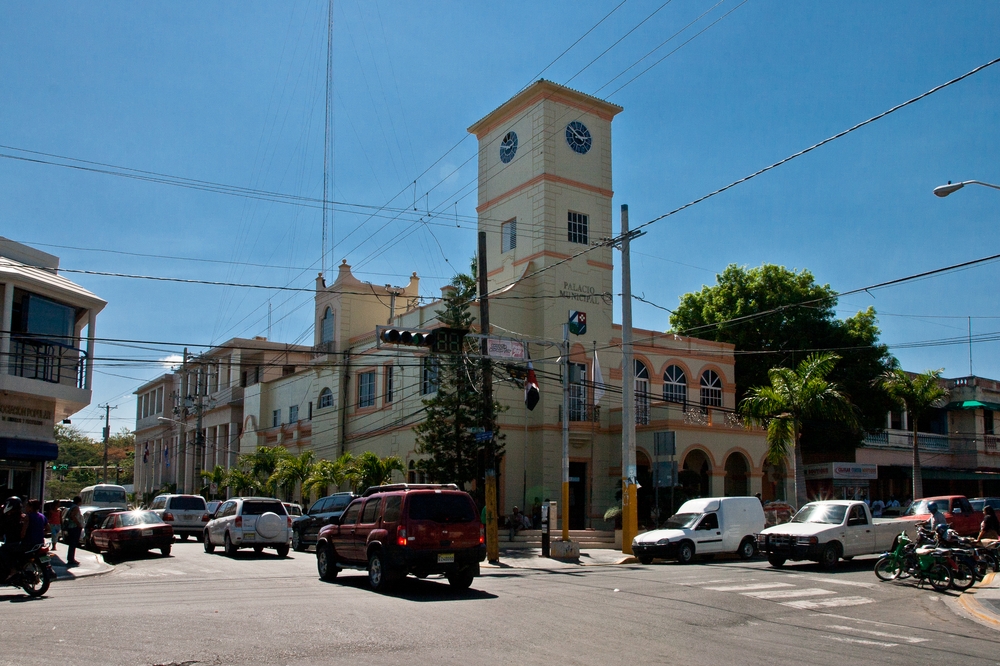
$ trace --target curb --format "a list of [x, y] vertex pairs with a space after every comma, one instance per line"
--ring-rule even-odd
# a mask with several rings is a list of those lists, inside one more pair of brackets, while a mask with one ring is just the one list
[[[975, 599], [975, 589], [972, 594], [963, 594], [958, 598], [957, 603], [963, 607], [965, 611], [977, 619], [994, 627], [1000, 630], [1000, 619], [997, 614], [986, 609]], [[991, 572], [984, 579], [979, 589], [990, 587], [994, 580], [996, 574]]]

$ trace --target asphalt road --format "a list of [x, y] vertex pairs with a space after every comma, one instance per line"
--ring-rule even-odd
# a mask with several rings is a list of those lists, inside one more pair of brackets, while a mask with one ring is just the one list
[[871, 572], [872, 560], [854, 561], [829, 574], [808, 563], [772, 570], [765, 562], [715, 561], [684, 566], [675, 564], [486, 569], [468, 593], [454, 593], [443, 579], [408, 580], [391, 595], [370, 592], [363, 572], [344, 571], [334, 584], [318, 580], [312, 553], [296, 554], [281, 561], [271, 551], [259, 556], [245, 550], [235, 559], [203, 553], [200, 543], [177, 543], [170, 558], [152, 556], [120, 564], [111, 574], [53, 584], [46, 598], [29, 601], [12, 588], [0, 588], [0, 664], [311, 664], [342, 663], [695, 664], [1000, 664], [1000, 638], [995, 631], [959, 616], [950, 606], [955, 597], [902, 583], [879, 583]]

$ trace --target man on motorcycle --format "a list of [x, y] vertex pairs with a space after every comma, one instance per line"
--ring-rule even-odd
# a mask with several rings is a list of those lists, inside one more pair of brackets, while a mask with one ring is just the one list
[[20, 499], [15, 496], [7, 499], [3, 509], [2, 522], [2, 530], [3, 544], [0, 548], [0, 580], [5, 580], [13, 573], [12, 568], [18, 555], [24, 551], [23, 541], [27, 531], [28, 523], [27, 517], [22, 513], [22, 504]]
[[927, 506], [930, 516], [928, 523], [931, 530], [938, 532], [942, 527], [946, 530], [948, 526], [947, 520], [944, 514], [938, 510], [938, 505], [934, 502], [930, 502]]

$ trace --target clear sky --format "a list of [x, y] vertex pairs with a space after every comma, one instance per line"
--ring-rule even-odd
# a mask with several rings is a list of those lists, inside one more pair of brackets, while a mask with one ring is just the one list
[[[603, 2], [337, 2], [334, 8], [332, 198], [337, 201], [329, 265], [346, 258], [362, 280], [402, 285], [415, 270], [428, 297], [468, 263], [475, 250], [475, 139], [464, 130], [536, 78], [544, 77], [624, 106], [613, 125], [614, 215], [627, 202], [634, 227], [1000, 56], [1000, 4], [993, 2], [778, 2], [774, 0], [635, 0]], [[310, 289], [320, 265], [326, 58], [326, 1], [297, 2], [3, 3], [0, 19], [0, 234], [60, 256], [63, 268]], [[1000, 183], [1000, 65], [996, 65], [857, 132], [649, 228], [633, 246], [634, 293], [670, 309], [682, 294], [708, 284], [729, 263], [753, 266], [768, 262], [809, 270], [841, 292], [999, 252], [1000, 191], [971, 186], [942, 200], [930, 194], [936, 184], [971, 179]], [[236, 336], [268, 335], [273, 340], [312, 344], [312, 296], [303, 292], [197, 285], [64, 273], [110, 302], [98, 321], [98, 337], [138, 342], [99, 344], [94, 400], [73, 422], [94, 435], [100, 431], [98, 403], [117, 405], [111, 428], [134, 427], [134, 388], [165, 370], [158, 361]], [[873, 304], [886, 342], [908, 370], [943, 368], [947, 377], [969, 374], [969, 344], [960, 342], [972, 321], [974, 374], [999, 379], [1000, 298], [997, 263], [840, 300], [842, 317]], [[26, 150], [110, 165], [71, 164], [118, 173], [124, 168], [287, 195], [283, 202], [241, 196], [18, 159], [67, 162]], [[635, 326], [668, 329], [667, 312], [637, 302]]]

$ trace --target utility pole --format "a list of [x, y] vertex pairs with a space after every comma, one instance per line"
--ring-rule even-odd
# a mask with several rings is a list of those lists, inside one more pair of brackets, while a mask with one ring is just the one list
[[105, 409], [105, 426], [103, 430], [103, 441], [104, 447], [102, 483], [107, 483], [108, 479], [108, 450], [110, 433], [109, 416], [111, 408], [116, 410], [117, 406], [111, 406], [107, 404], [98, 406]]
[[[570, 541], [568, 508], [569, 508], [569, 394], [570, 387], [569, 360], [570, 353], [569, 325], [568, 321], [563, 324], [562, 363], [563, 394], [562, 411], [562, 458], [561, 463], [562, 471], [561, 504], [559, 515], [562, 531], [562, 540], [565, 545]], [[563, 554], [569, 554], [562, 551]]]
[[498, 526], [497, 521], [495, 440], [493, 410], [492, 377], [491, 364], [488, 353], [488, 336], [490, 331], [488, 302], [487, 259], [486, 233], [481, 231], [478, 235], [478, 283], [480, 311], [480, 330], [484, 337], [481, 341], [482, 369], [482, 395], [483, 405], [482, 426], [489, 435], [486, 454], [485, 469], [486, 532], [487, 558], [489, 562], [499, 562]]
[[622, 296], [623, 405], [622, 414], [622, 523], [623, 530], [622, 553], [631, 554], [631, 542], [638, 532], [635, 433], [636, 421], [634, 391], [635, 387], [634, 373], [631, 291], [630, 260], [630, 242], [632, 235], [629, 231], [628, 212], [627, 204], [622, 204], [621, 211]]

